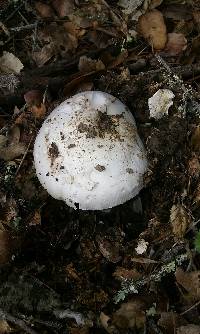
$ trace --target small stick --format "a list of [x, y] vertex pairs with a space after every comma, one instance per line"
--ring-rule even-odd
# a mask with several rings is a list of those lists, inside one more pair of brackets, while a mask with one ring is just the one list
[[28, 152], [33, 139], [33, 135], [30, 140], [26, 150], [18, 167], [16, 171], [15, 175], [16, 177], [25, 159]]

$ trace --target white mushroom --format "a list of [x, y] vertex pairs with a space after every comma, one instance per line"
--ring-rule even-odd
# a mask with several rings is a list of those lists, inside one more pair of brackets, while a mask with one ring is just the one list
[[143, 186], [143, 176], [147, 169], [147, 162], [146, 153], [142, 143], [138, 135], [134, 119], [127, 107], [116, 98], [106, 93], [98, 91], [88, 91], [76, 95], [60, 104], [48, 117], [43, 124], [36, 138], [34, 149], [34, 158], [37, 175], [41, 183], [51, 196], [57, 199], [63, 200], [71, 207], [76, 208], [76, 206], [84, 210], [100, 210], [110, 208], [123, 203], [137, 195]]

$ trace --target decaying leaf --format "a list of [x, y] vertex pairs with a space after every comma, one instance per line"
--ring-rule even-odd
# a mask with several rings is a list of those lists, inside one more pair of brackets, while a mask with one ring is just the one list
[[39, 15], [43, 18], [49, 18], [54, 16], [54, 13], [52, 9], [49, 5], [39, 1], [36, 1], [35, 3], [35, 7]]
[[151, 11], [150, 11], [139, 17], [138, 24], [138, 32], [147, 40], [154, 50], [163, 50], [167, 41], [167, 32], [166, 27], [163, 16], [161, 12], [155, 9]]
[[20, 72], [23, 68], [24, 67], [21, 61], [13, 54], [9, 52], [4, 51], [2, 57], [0, 57], [0, 72], [5, 73], [10, 73], [19, 74]]
[[148, 104], [150, 113], [150, 117], [152, 117], [156, 119], [159, 119], [163, 117], [164, 115], [168, 115], [168, 111], [171, 105], [172, 107], [173, 103], [173, 100], [174, 96], [175, 96], [171, 90], [167, 89], [159, 89], [152, 97], [148, 99]]
[[24, 93], [24, 98], [28, 107], [29, 111], [32, 113], [35, 118], [42, 118], [45, 116], [46, 110], [44, 103], [42, 103], [43, 99], [43, 95], [41, 91], [35, 90], [31, 90], [33, 91], [28, 91], [25, 95]]
[[0, 320], [0, 333], [3, 334], [10, 333], [12, 330], [7, 321], [5, 320]]
[[72, 13], [74, 8], [74, 4], [72, 3], [75, 1], [69, 0], [52, 0], [52, 5], [58, 14], [59, 17], [64, 17]]
[[121, 260], [121, 256], [119, 255], [119, 251], [120, 247], [119, 243], [110, 241], [105, 238], [101, 238], [99, 235], [96, 239], [97, 243], [98, 243], [99, 249], [103, 256], [109, 261], [115, 263], [119, 262]]
[[193, 156], [188, 162], [188, 169], [189, 175], [193, 177], [198, 178], [200, 174], [200, 163], [197, 155], [193, 155]]
[[199, 152], [200, 150], [200, 126], [197, 126], [194, 131], [191, 138], [191, 143], [193, 150]]
[[184, 235], [187, 229], [191, 222], [191, 218], [187, 211], [186, 210], [181, 204], [177, 204], [172, 206], [170, 214], [170, 221], [172, 226], [172, 230], [175, 237], [179, 238], [183, 238]]
[[158, 325], [163, 328], [166, 332], [167, 333], [175, 333], [177, 327], [182, 325], [186, 323], [185, 322], [183, 318], [178, 314], [174, 312], [170, 311], [172, 312], [163, 312], [162, 311], [161, 316], [158, 322]]
[[191, 324], [187, 324], [187, 325], [179, 327], [178, 329], [177, 327], [177, 334], [199, 334], [200, 332], [200, 327], [199, 325]]
[[79, 60], [79, 62], [78, 67], [80, 72], [87, 73], [94, 71], [98, 71], [106, 69], [105, 68], [105, 66], [101, 60], [94, 60], [86, 56], [81, 56]]
[[121, 267], [117, 267], [117, 268], [113, 274], [114, 277], [120, 281], [127, 280], [125, 279], [131, 280], [129, 279], [133, 280], [136, 280], [141, 278], [141, 274], [135, 269], [129, 269], [131, 270]]
[[119, 0], [118, 3], [119, 6], [123, 8], [123, 12], [126, 14], [133, 14], [136, 10], [136, 9], [142, 5], [143, 1], [144, 0], [133, 0], [135, 1], [129, 0]]
[[35, 51], [32, 53], [32, 57], [38, 67], [40, 67], [47, 63], [53, 56], [54, 55], [54, 51], [52, 43], [48, 44], [47, 44], [42, 47], [41, 50], [37, 51]]
[[102, 326], [107, 332], [111, 334], [115, 331], [115, 327], [109, 323], [111, 320], [112, 319], [103, 312], [101, 312], [100, 315], [100, 322]]
[[31, 226], [40, 225], [41, 223], [41, 217], [40, 210], [36, 210], [33, 215], [30, 219], [28, 223], [30, 227]]
[[175, 271], [175, 276], [178, 284], [182, 286], [187, 292], [187, 293], [186, 297], [192, 300], [193, 301], [198, 301], [200, 298], [200, 271], [198, 271], [184, 272], [181, 268], [177, 268], [176, 273]]
[[113, 319], [112, 324], [116, 327], [120, 329], [135, 329], [135, 328], [139, 329], [144, 328], [145, 322], [146, 322], [145, 309], [144, 303], [140, 300], [139, 299], [131, 302], [123, 303], [120, 308], [120, 309], [116, 311], [113, 315]]
[[167, 43], [164, 50], [164, 53], [170, 56], [176, 56], [178, 55], [187, 48], [187, 40], [183, 34], [181, 33], [168, 33], [168, 38]]
[[6, 161], [9, 161], [14, 159], [25, 153], [26, 149], [26, 147], [23, 142], [19, 142], [20, 138], [20, 130], [18, 126], [16, 125], [14, 125], [10, 130], [6, 141], [4, 137], [4, 142], [3, 146], [1, 143], [0, 148], [0, 159], [2, 159]]

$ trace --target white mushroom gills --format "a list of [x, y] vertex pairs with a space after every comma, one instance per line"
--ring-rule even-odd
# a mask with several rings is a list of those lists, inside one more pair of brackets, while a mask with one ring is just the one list
[[101, 210], [111, 208], [123, 203], [136, 196], [143, 186], [143, 176], [147, 169], [147, 163], [146, 152], [137, 132], [135, 121], [131, 113], [125, 105], [116, 98], [109, 94], [98, 91], [90, 91], [77, 94], [60, 104], [47, 118], [44, 122], [36, 138], [34, 149], [34, 157], [36, 172], [41, 183], [51, 196], [57, 199], [65, 201], [67, 205], [74, 208], [78, 207], [83, 210]]

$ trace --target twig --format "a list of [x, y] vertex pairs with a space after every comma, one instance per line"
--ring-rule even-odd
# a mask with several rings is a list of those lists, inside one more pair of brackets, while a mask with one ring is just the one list
[[198, 306], [200, 303], [200, 301], [199, 301], [194, 304], [189, 308], [180, 314], [181, 316], [187, 313]]
[[5, 311], [4, 312], [1, 308], [0, 310], [0, 318], [6, 320], [7, 320], [14, 324], [18, 326], [24, 331], [29, 334], [37, 334], [37, 332], [26, 325], [26, 324], [23, 320], [15, 318], [15, 317]]
[[16, 177], [24, 161], [29, 150], [31, 144], [33, 140], [33, 135], [30, 140], [26, 150], [24, 154], [18, 167], [16, 171], [15, 175]]
[[15, 27], [8, 29], [12, 32], [19, 32], [23, 30], [35, 29], [37, 27], [38, 23], [39, 22], [36, 22], [32, 24], [23, 25], [23, 26]]

